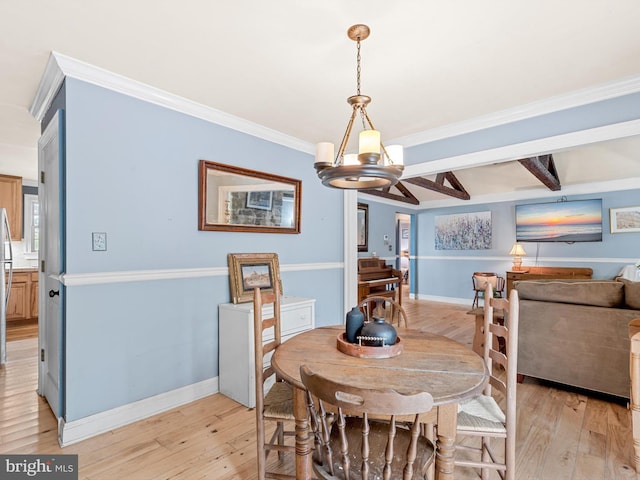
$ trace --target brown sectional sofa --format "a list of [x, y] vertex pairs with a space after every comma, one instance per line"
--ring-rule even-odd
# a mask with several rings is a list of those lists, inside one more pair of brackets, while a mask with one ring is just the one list
[[628, 322], [640, 316], [640, 283], [619, 279], [615, 280], [531, 280], [515, 282], [514, 286], [518, 291], [520, 301], [518, 355], [518, 373], [523, 375], [626, 398], [630, 397]]

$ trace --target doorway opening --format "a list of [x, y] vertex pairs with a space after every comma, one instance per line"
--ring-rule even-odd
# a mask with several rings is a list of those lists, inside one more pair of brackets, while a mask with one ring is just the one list
[[395, 219], [396, 227], [396, 268], [402, 272], [403, 278], [403, 290], [407, 295], [412, 291], [411, 286], [412, 282], [411, 265], [411, 215], [407, 214], [397, 213]]

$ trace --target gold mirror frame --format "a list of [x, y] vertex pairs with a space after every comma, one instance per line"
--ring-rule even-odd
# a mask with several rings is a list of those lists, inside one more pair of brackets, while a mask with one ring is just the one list
[[301, 225], [301, 180], [204, 160], [199, 160], [198, 229], [205, 231], [228, 231], [299, 234]]

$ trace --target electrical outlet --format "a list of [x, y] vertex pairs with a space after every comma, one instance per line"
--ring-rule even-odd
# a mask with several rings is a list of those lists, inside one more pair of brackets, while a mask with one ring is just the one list
[[106, 251], [107, 249], [106, 240], [107, 242], [107, 236], [106, 232], [92, 232], [92, 251]]

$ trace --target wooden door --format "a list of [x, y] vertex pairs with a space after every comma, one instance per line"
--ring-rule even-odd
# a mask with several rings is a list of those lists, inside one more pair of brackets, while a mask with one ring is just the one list
[[40, 247], [39, 308], [40, 320], [39, 336], [40, 352], [39, 375], [39, 393], [45, 397], [57, 419], [64, 416], [64, 405], [63, 400], [64, 384], [63, 353], [64, 319], [62, 311], [63, 295], [60, 279], [62, 271], [62, 247], [61, 236], [62, 232], [60, 211], [62, 203], [60, 183], [62, 176], [63, 161], [64, 129], [63, 111], [59, 110], [48, 125], [39, 142], [39, 171], [41, 175], [39, 187], [39, 199], [41, 218]]

